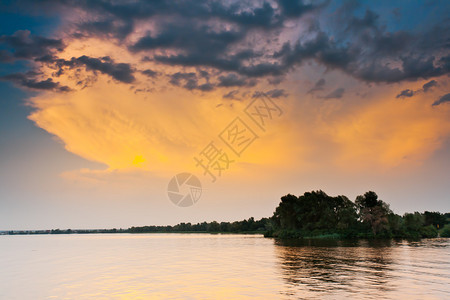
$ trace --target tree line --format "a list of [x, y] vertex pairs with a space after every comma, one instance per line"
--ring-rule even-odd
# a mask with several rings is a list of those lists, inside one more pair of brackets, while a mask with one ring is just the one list
[[380, 200], [375, 192], [371, 191], [357, 197], [354, 202], [342, 195], [333, 197], [320, 190], [305, 193], [298, 197], [290, 194], [283, 196], [272, 217], [256, 220], [252, 217], [247, 220], [231, 222], [206, 222], [194, 224], [188, 223], [181, 223], [174, 226], [154, 226], [132, 227], [127, 230], [132, 233], [171, 232], [197, 232], [220, 233], [263, 233], [267, 237], [290, 238], [314, 237], [333, 238], [416, 238], [450, 237], [450, 213], [431, 212], [427, 211], [423, 213], [416, 212], [412, 213], [406, 213], [402, 216], [394, 213], [386, 202]]
[[343, 195], [333, 197], [320, 190], [305, 193], [299, 197], [289, 194], [281, 198], [281, 202], [270, 219], [272, 227], [266, 232], [265, 236], [284, 238], [315, 237], [358, 238], [430, 238], [439, 236], [450, 237], [450, 213], [427, 212], [421, 213], [417, 212], [411, 213], [406, 213], [402, 216], [394, 213], [386, 202], [380, 200], [375, 192], [371, 191], [357, 197], [354, 203]]
[[205, 222], [193, 224], [189, 223], [182, 223], [172, 226], [147, 226], [131, 227], [127, 229], [107, 229], [65, 230], [55, 229], [51, 230], [17, 231], [0, 232], [0, 234], [66, 234], [89, 233], [263, 233], [266, 237], [291, 238], [413, 238], [450, 237], [450, 213], [431, 212], [427, 211], [423, 212], [406, 213], [402, 216], [394, 213], [386, 202], [380, 200], [375, 192], [371, 191], [357, 197], [354, 202], [341, 195], [333, 197], [320, 190], [305, 193], [298, 197], [291, 194], [283, 196], [272, 217], [256, 220], [252, 217], [246, 220], [231, 222]]
[[197, 223], [198, 224], [182, 223], [172, 226], [151, 226], [133, 227], [129, 228], [129, 233], [153, 233], [151, 232], [159, 233], [194, 232], [221, 233], [263, 233], [271, 228], [269, 218], [263, 218], [257, 221], [252, 217], [246, 220], [231, 222], [217, 222], [217, 221]]

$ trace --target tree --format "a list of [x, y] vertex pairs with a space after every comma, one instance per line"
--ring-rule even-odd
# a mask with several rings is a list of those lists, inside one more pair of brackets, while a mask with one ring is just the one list
[[356, 210], [356, 205], [346, 197], [344, 196], [338, 196], [339, 205], [336, 207], [336, 211], [337, 223], [336, 225], [338, 229], [345, 229], [354, 228], [356, 225], [358, 216]]
[[355, 202], [359, 212], [360, 220], [371, 228], [373, 235], [376, 235], [384, 230], [388, 230], [388, 214], [393, 212], [389, 209], [389, 205], [383, 201], [378, 199], [378, 195], [373, 191], [369, 191], [362, 196], [357, 196], [356, 200]]
[[286, 236], [296, 236], [315, 235], [337, 233], [342, 233], [350, 228], [353, 230], [357, 222], [356, 208], [354, 203], [344, 196], [331, 197], [324, 192], [320, 190], [305, 193], [299, 197], [289, 194], [281, 198], [281, 202], [276, 209], [272, 218], [274, 226], [274, 231], [282, 233]]
[[220, 230], [220, 224], [218, 222], [214, 221], [210, 223], [207, 226], [207, 231], [210, 232], [219, 232]]
[[442, 228], [446, 223], [446, 219], [445, 215], [438, 212], [433, 212], [425, 211], [423, 215], [424, 215], [424, 220], [425, 226], [432, 225], [437, 228]]
[[276, 227], [284, 229], [295, 229], [299, 227], [299, 223], [298, 225], [296, 210], [295, 210], [298, 199], [296, 196], [289, 194], [288, 195], [281, 197], [281, 201], [279, 205], [276, 209], [272, 218], [273, 222], [274, 222]]
[[416, 213], [405, 213], [403, 217], [405, 229], [405, 234], [406, 232], [407, 237], [416, 239], [422, 237], [421, 230], [424, 224], [424, 219], [423, 215], [418, 212], [414, 212]]
[[393, 213], [391, 213], [387, 215], [389, 227], [389, 232], [395, 237], [400, 237], [404, 235], [403, 226], [404, 228], [404, 223], [402, 218], [400, 215]]
[[443, 228], [440, 234], [441, 237], [450, 237], [450, 224], [446, 224]]

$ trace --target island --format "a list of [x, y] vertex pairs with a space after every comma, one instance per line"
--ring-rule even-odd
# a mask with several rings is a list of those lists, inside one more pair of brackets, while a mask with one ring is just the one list
[[354, 202], [342, 195], [330, 196], [321, 190], [304, 193], [301, 197], [289, 194], [282, 197], [272, 216], [256, 220], [252, 217], [241, 221], [227, 222], [205, 222], [193, 224], [189, 223], [182, 223], [172, 226], [140, 226], [123, 229], [63, 229], [41, 230], [20, 230], [0, 231], [0, 235], [53, 234], [119, 233], [221, 233], [262, 234], [266, 237], [285, 239], [319, 238], [326, 239], [372, 239], [379, 238], [412, 239], [446, 237], [450, 237], [450, 213], [432, 212], [428, 211], [422, 212], [406, 213], [402, 216], [395, 213], [390, 209], [389, 204], [379, 199], [377, 194], [371, 190], [363, 195], [357, 196]]

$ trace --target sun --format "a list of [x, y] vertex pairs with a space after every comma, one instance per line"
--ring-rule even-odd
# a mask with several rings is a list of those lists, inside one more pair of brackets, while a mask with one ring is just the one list
[[143, 164], [146, 160], [142, 155], [139, 155], [135, 156], [135, 157], [132, 162], [133, 166], [140, 167], [142, 166], [142, 162]]

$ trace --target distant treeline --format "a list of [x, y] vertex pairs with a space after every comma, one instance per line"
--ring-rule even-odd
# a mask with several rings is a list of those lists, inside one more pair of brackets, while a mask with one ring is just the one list
[[263, 233], [271, 228], [269, 218], [265, 218], [255, 221], [253, 217], [252, 217], [247, 220], [231, 222], [204, 222], [195, 224], [187, 223], [182, 223], [172, 226], [149, 226], [133, 227], [126, 229], [115, 229], [63, 229], [41, 230], [2, 231], [0, 234], [18, 235], [37, 234], [76, 234], [99, 233], [190, 233]]
[[114, 228], [112, 229], [67, 229], [37, 230], [18, 230], [4, 231], [0, 231], [0, 235], [18, 235], [39, 234], [76, 234], [99, 233], [124, 233], [128, 232], [128, 229], [118, 229]]
[[272, 228], [267, 231], [265, 236], [284, 238], [319, 237], [342, 238], [428, 238], [437, 237], [439, 232], [441, 237], [450, 237], [450, 213], [427, 212], [421, 213], [417, 212], [411, 213], [406, 213], [402, 216], [394, 213], [384, 201], [380, 200], [375, 192], [370, 191], [356, 198], [355, 202], [350, 201], [346, 196], [328, 196], [324, 191], [312, 191], [298, 197], [290, 194], [283, 197], [270, 220]]
[[253, 217], [252, 217], [247, 220], [231, 222], [206, 222], [194, 224], [188, 223], [181, 223], [174, 226], [154, 226], [132, 227], [127, 230], [131, 233], [142, 233], [161, 232], [165, 233], [178, 232], [196, 232], [219, 233], [263, 233], [271, 228], [270, 223], [271, 223], [269, 218], [265, 218], [255, 221]]
[[346, 196], [328, 196], [324, 191], [312, 191], [298, 197], [290, 194], [283, 196], [272, 217], [256, 220], [252, 217], [246, 220], [231, 222], [204, 222], [195, 224], [187, 223], [182, 223], [172, 226], [149, 226], [133, 227], [126, 229], [82, 229], [19, 231], [4, 231], [0, 234], [65, 234], [88, 233], [263, 233], [267, 237], [290, 238], [416, 238], [450, 237], [450, 213], [429, 212], [419, 213], [420, 212], [407, 213], [402, 216], [394, 213], [384, 201], [380, 200], [375, 192], [370, 191], [356, 198], [355, 202], [350, 201]]

